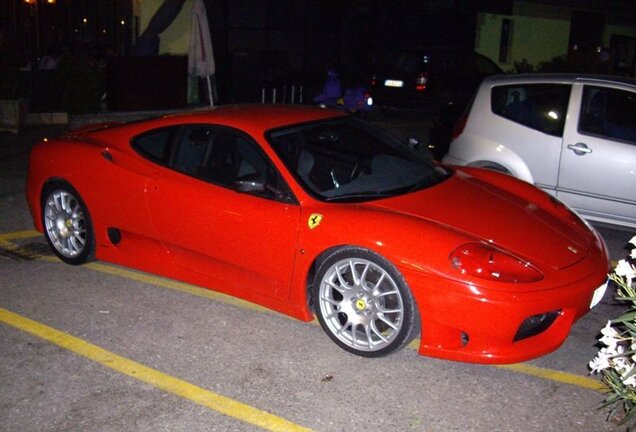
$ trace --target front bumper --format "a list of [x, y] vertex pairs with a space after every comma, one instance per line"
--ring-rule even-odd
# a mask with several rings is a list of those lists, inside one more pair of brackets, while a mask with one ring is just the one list
[[[526, 292], [491, 289], [411, 271], [404, 273], [417, 301], [421, 320], [421, 338], [419, 354], [464, 362], [502, 364], [525, 361], [554, 351], [565, 341], [574, 322], [589, 311], [595, 290], [607, 282], [608, 265], [604, 251], [599, 251], [598, 256], [587, 258], [568, 269], [560, 270], [572, 279], [564, 284], [561, 276], [558, 283], [551, 286], [548, 278], [539, 284], [529, 284]], [[531, 317], [550, 313], [554, 319], [546, 326], [519, 337], [520, 328]]]

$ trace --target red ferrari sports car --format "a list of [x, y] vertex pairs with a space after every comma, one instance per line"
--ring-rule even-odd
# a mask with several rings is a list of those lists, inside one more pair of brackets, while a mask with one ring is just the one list
[[354, 117], [318, 107], [261, 106], [229, 106], [137, 122], [87, 127], [35, 145], [30, 158], [27, 197], [35, 225], [61, 260], [76, 265], [94, 258], [166, 276], [237, 296], [308, 322], [316, 315], [328, 337], [347, 351], [372, 358], [399, 350], [421, 332], [419, 354], [467, 362], [506, 363], [529, 359], [555, 350], [566, 338], [573, 323], [599, 302], [605, 290], [608, 259], [602, 239], [566, 206], [528, 183], [489, 170], [444, 167], [423, 157], [387, 133]]

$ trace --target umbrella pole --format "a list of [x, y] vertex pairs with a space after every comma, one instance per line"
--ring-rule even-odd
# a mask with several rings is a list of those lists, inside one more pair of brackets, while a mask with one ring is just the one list
[[206, 75], [207, 86], [209, 99], [210, 105], [212, 107], [214, 106], [214, 102], [213, 99], [211, 86], [210, 75]]

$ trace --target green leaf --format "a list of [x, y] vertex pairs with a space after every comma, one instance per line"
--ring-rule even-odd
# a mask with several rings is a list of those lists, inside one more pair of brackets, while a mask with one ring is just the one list
[[619, 322], [634, 321], [636, 318], [636, 311], [633, 311], [626, 313], [611, 321], [614, 322]]

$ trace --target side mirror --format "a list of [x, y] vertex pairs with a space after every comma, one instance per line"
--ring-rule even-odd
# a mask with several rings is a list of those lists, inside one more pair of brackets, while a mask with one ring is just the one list
[[411, 136], [408, 140], [408, 145], [413, 151], [427, 159], [432, 160], [434, 159], [432, 149], [435, 146], [425, 146], [424, 143], [417, 138]]
[[266, 191], [265, 182], [261, 176], [257, 174], [253, 174], [245, 176], [238, 179], [234, 182], [234, 186], [237, 192], [244, 193], [261, 193]]
[[408, 143], [409, 147], [413, 150], [416, 150], [422, 146], [422, 142], [417, 138], [413, 137], [409, 137], [408, 139]]

